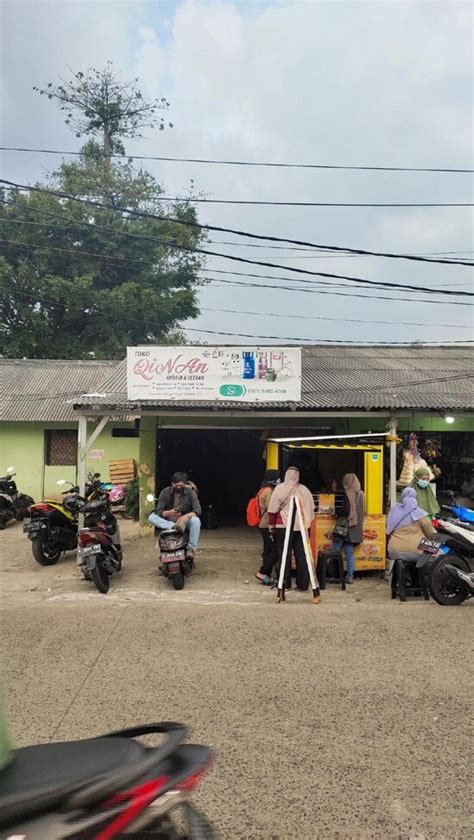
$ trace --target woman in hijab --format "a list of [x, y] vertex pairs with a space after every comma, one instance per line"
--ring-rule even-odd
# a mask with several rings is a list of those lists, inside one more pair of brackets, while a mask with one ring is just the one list
[[[282, 561], [286, 524], [287, 526], [291, 497], [297, 496], [301, 504], [305, 526], [308, 530], [314, 518], [314, 503], [312, 495], [308, 488], [299, 482], [300, 475], [298, 468], [291, 467], [286, 471], [284, 482], [276, 487], [272, 494], [268, 508], [269, 526], [270, 534], [274, 536], [276, 544], [279, 567]], [[293, 550], [296, 560], [296, 586], [298, 590], [307, 591], [309, 584], [309, 576], [299, 520], [296, 516], [293, 538]], [[291, 589], [291, 567], [288, 562], [286, 572], [285, 589]]]
[[270, 538], [269, 527], [268, 508], [274, 488], [280, 483], [279, 470], [270, 470], [265, 472], [261, 488], [258, 494], [258, 502], [260, 514], [259, 530], [261, 535], [263, 544], [262, 557], [262, 563], [256, 577], [263, 585], [272, 586], [276, 583], [272, 576], [273, 569], [277, 561], [276, 545], [274, 540]]
[[347, 538], [334, 541], [331, 547], [342, 551], [343, 547], [345, 551], [346, 565], [346, 583], [353, 584], [354, 567], [355, 561], [353, 547], [363, 542], [363, 522], [365, 514], [365, 497], [360, 484], [359, 480], [355, 474], [352, 473], [343, 475], [342, 484], [344, 491], [343, 503], [341, 508], [340, 515], [347, 518], [348, 526], [348, 531]]
[[415, 471], [415, 475], [410, 485], [416, 492], [417, 502], [420, 508], [431, 516], [435, 515], [440, 511], [440, 507], [437, 501], [430, 483], [431, 476], [427, 465], [418, 467]]
[[422, 554], [418, 547], [421, 539], [426, 536], [431, 538], [437, 534], [426, 511], [418, 506], [416, 489], [407, 486], [402, 492], [400, 502], [392, 506], [387, 516], [386, 529], [389, 539], [388, 548], [390, 555], [394, 552], [415, 553]]

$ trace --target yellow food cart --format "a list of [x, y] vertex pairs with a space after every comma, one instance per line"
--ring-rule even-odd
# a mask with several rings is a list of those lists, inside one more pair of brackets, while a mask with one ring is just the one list
[[310, 533], [313, 554], [316, 560], [319, 551], [328, 549], [332, 541], [332, 536], [342, 495], [335, 487], [341, 488], [342, 476], [349, 471], [358, 475], [366, 500], [366, 513], [363, 530], [363, 542], [354, 550], [356, 570], [384, 570], [386, 566], [386, 545], [384, 503], [384, 443], [368, 442], [341, 443], [319, 440], [311, 442], [268, 443], [267, 448], [267, 465], [272, 468], [280, 467], [283, 471], [289, 466], [297, 466], [300, 470], [302, 483], [306, 484], [314, 495], [316, 516]]

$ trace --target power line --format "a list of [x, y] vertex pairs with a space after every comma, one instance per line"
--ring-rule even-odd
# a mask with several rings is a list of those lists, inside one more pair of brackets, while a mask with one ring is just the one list
[[222, 309], [206, 307], [200, 307], [200, 311], [241, 315], [247, 315], [265, 317], [290, 318], [302, 320], [313, 320], [330, 321], [371, 324], [398, 326], [416, 326], [429, 328], [434, 327], [465, 329], [472, 331], [472, 326], [468, 326], [453, 324], [440, 324], [429, 321], [421, 322], [415, 322], [405, 321], [401, 322], [376, 320], [370, 319], [338, 318], [325, 316], [303, 315], [292, 314], [285, 312], [282, 314], [266, 312], [260, 312], [230, 309]]
[[[464, 307], [473, 305], [465, 302], [435, 300], [418, 298], [413, 299], [375, 295], [364, 295], [351, 291], [347, 294], [343, 292], [326, 291], [322, 291], [311, 288], [306, 288], [266, 284], [250, 283], [242, 281], [228, 281], [221, 279], [218, 283], [234, 286], [250, 287], [259, 289], [264, 288], [273, 289], [279, 291], [301, 292], [310, 294], [338, 296], [363, 299], [367, 301], [378, 300], [384, 300], [410, 303], [411, 305], [420, 303], [437, 304], [437, 305], [450, 306], [455, 305]], [[218, 282], [211, 279], [211, 283]], [[201, 278], [205, 280], [209, 278]]]
[[[243, 258], [235, 258], [236, 260], [265, 267], [265, 266], [330, 278], [342, 279], [363, 284], [380, 289], [396, 290], [400, 289], [446, 296], [461, 296], [474, 297], [474, 292], [441, 289], [401, 284], [395, 284], [382, 281], [372, 281], [349, 276], [302, 270], [259, 261], [247, 260]], [[71, 254], [75, 256], [84, 256], [88, 258], [96, 258], [102, 260], [138, 263], [142, 265], [157, 265], [153, 262], [126, 257], [89, 252], [78, 249], [70, 249], [35, 243], [18, 242], [13, 240], [0, 239], [0, 243], [20, 250], [36, 249]], [[245, 274], [245, 276], [264, 277], [271, 279], [280, 279], [291, 283], [291, 278], [279, 278], [274, 276]], [[241, 273], [215, 269], [208, 269], [212, 273], [232, 274], [232, 275]], [[298, 282], [312, 283], [309, 279], [303, 279]], [[204, 251], [197, 249], [201, 253], [213, 253]], [[192, 249], [184, 249], [192, 251]]]
[[[218, 159], [192, 158], [179, 157], [134, 155], [114, 153], [106, 157], [117, 158], [124, 158], [132, 160], [150, 160], [166, 162], [173, 162], [257, 167], [293, 168], [306, 169], [370, 171], [416, 172], [437, 173], [473, 173], [473, 169], [450, 168], [440, 167], [407, 167], [385, 166], [365, 166], [343, 165], [298, 163], [287, 163], [263, 161], [249, 161]], [[83, 152], [19, 147], [8, 147], [0, 147], [0, 151], [9, 151], [27, 153], [37, 153], [74, 156], [81, 156]]]
[[[280, 259], [335, 259], [365, 256], [366, 252], [348, 253], [345, 248], [340, 248], [339, 252], [329, 252], [321, 253], [322, 246], [311, 248], [271, 245], [256, 243], [234, 242], [227, 240], [217, 240], [207, 239], [207, 243], [221, 246], [242, 247], [258, 249], [303, 252], [304, 256], [296, 256], [280, 257]], [[129, 232], [102, 226], [92, 223], [84, 226], [69, 217], [31, 206], [27, 206], [28, 212], [73, 222], [72, 226], [62, 226], [56, 225], [54, 229], [63, 230], [78, 230], [82, 231], [99, 230], [110, 231], [118, 235], [139, 238], [147, 237], [143, 234], [134, 234]], [[428, 252], [406, 255], [406, 257], [427, 257], [474, 253], [471, 249], [446, 251]], [[8, 218], [4, 220], [9, 224], [21, 224], [45, 226], [48, 222], [35, 222], [28, 219], [16, 219]], [[454, 256], [442, 261], [443, 264], [456, 264], [474, 266], [474, 262], [460, 261], [456, 262]], [[157, 240], [161, 245], [180, 247], [175, 240]], [[0, 199], [0, 203], [8, 207], [16, 207], [13, 203]], [[437, 263], [433, 258], [425, 261]]]
[[[419, 256], [350, 248], [345, 246], [323, 245], [307, 241], [261, 234], [256, 234], [246, 231], [208, 224], [204, 224], [188, 220], [178, 219], [117, 206], [112, 207], [102, 202], [77, 197], [69, 193], [24, 185], [2, 179], [0, 179], [0, 183], [4, 184], [10, 189], [36, 192], [70, 200], [82, 204], [121, 213], [125, 213], [132, 216], [168, 222], [172, 221], [177, 224], [198, 229], [231, 234], [252, 239], [273, 242], [279, 242], [317, 249], [351, 253], [372, 256], [419, 261], [472, 266], [474, 262], [445, 260], [434, 260]], [[228, 259], [244, 259], [225, 255]], [[221, 254], [210, 254], [216, 256], [225, 256]]]
[[[202, 329], [198, 327], [184, 327], [185, 331], [216, 335], [245, 338], [285, 341], [305, 342], [335, 344], [345, 344], [358, 345], [367, 344], [372, 346], [374, 342], [349, 341], [326, 339], [318, 339], [284, 336], [262, 335], [229, 332], [225, 331]], [[18, 290], [11, 290], [6, 287], [0, 286], [0, 290], [25, 297], [34, 301], [59, 306], [68, 309], [70, 304], [42, 297]], [[437, 346], [447, 344], [465, 344], [470, 343], [465, 340], [456, 340], [450, 341], [445, 339], [443, 342], [421, 342], [426, 346]], [[123, 316], [114, 315], [112, 316], [114, 320], [123, 322], [143, 325], [143, 319], [136, 319]], [[387, 345], [400, 346], [412, 345], [414, 341], [384, 341], [376, 343], [384, 346]], [[105, 312], [98, 310], [94, 310], [93, 315], [111, 317], [110, 313]]]
[[455, 202], [443, 203], [427, 202], [421, 203], [405, 202], [401, 203], [387, 202], [382, 203], [350, 202], [321, 202], [299, 201], [259, 200], [225, 199], [218, 199], [198, 197], [193, 197], [185, 198], [179, 197], [161, 196], [162, 200], [172, 203], [186, 202], [187, 203], [200, 203], [226, 205], [261, 206], [307, 207], [336, 208], [450, 208], [473, 207], [474, 203], [470, 202]]

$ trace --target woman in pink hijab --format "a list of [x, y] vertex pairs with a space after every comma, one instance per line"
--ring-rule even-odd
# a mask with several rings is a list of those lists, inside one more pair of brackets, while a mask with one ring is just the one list
[[[284, 482], [277, 486], [272, 494], [268, 508], [269, 530], [276, 542], [279, 568], [282, 559], [286, 527], [288, 520], [291, 497], [297, 496], [301, 504], [306, 529], [309, 529], [314, 517], [314, 503], [312, 495], [308, 488], [299, 482], [300, 475], [298, 468], [291, 467], [286, 471]], [[296, 560], [296, 585], [298, 590], [307, 591], [309, 584], [309, 576], [298, 517], [296, 517], [293, 541], [293, 550]], [[291, 589], [291, 567], [288, 563], [286, 575], [285, 589]]]

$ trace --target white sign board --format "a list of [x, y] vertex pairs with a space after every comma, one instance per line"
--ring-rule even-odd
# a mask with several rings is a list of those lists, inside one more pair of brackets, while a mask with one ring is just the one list
[[127, 383], [128, 399], [139, 401], [197, 401], [201, 402], [220, 401], [243, 403], [270, 402], [298, 402], [301, 398], [301, 348], [255, 347], [229, 347], [189, 346], [163, 347], [143, 346], [127, 348]]

